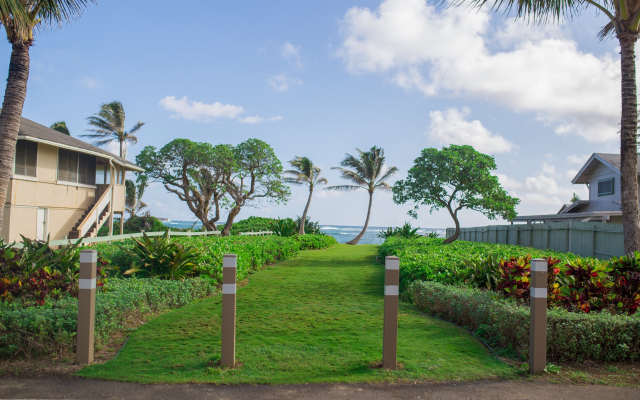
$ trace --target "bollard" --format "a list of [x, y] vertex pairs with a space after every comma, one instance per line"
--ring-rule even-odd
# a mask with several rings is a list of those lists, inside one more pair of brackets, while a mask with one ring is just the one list
[[546, 259], [531, 259], [530, 306], [530, 374], [538, 374], [544, 372], [546, 365], [547, 327], [547, 279], [548, 263]]
[[383, 369], [397, 369], [397, 340], [399, 289], [399, 258], [394, 256], [387, 256], [385, 259], [385, 282], [384, 305], [383, 351]]
[[237, 255], [233, 254], [224, 254], [223, 259], [222, 311], [221, 334], [221, 365], [226, 366], [233, 366], [235, 362], [236, 317], [236, 287], [237, 265]]
[[83, 250], [80, 254], [79, 289], [78, 298], [77, 344], [76, 357], [79, 364], [89, 364], [93, 362], [94, 356], [94, 332], [95, 310], [96, 275], [97, 251], [93, 250]]

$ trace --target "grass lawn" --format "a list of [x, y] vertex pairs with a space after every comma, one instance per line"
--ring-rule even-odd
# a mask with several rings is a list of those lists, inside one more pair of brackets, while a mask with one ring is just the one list
[[326, 250], [302, 252], [300, 257], [268, 268], [249, 276], [237, 293], [237, 328], [236, 359], [242, 365], [233, 369], [222, 369], [214, 365], [220, 354], [221, 296], [187, 306], [154, 319], [135, 331], [117, 357], [107, 363], [90, 366], [76, 373], [82, 377], [142, 382], [206, 382], [222, 384], [248, 383], [361, 382], [391, 380], [464, 380], [515, 376], [512, 368], [496, 360], [486, 348], [466, 332], [451, 325], [422, 315], [404, 303], [400, 305], [398, 359], [404, 368], [398, 371], [386, 371], [370, 367], [381, 360], [382, 340], [384, 266], [375, 263], [377, 245], [339, 246]]

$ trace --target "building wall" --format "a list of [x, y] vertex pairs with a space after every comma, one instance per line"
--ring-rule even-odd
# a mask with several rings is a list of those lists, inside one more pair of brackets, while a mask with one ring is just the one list
[[8, 199], [8, 204], [15, 205], [23, 205], [45, 207], [53, 207], [79, 209], [86, 209], [95, 202], [95, 188], [57, 184], [52, 182], [47, 182], [24, 180], [15, 177], [11, 182], [11, 195]]
[[11, 207], [10, 214], [10, 225], [8, 235], [3, 237], [9, 242], [21, 241], [21, 235], [31, 239], [36, 238], [37, 212], [38, 207]]
[[37, 177], [39, 181], [50, 182], [56, 183], [57, 178], [57, 166], [58, 148], [50, 145], [39, 143], [38, 148]]
[[[620, 188], [620, 174], [613, 170], [602, 164], [599, 164], [590, 176], [589, 182], [589, 204], [587, 208], [580, 211], [617, 211], [621, 210], [620, 201], [621, 201]], [[614, 193], [611, 195], [598, 196], [597, 186], [599, 180], [606, 179], [609, 178], [614, 178]]]
[[51, 208], [49, 211], [49, 219], [48, 228], [51, 240], [57, 240], [64, 239], [82, 216], [86, 210], [61, 209], [59, 208]]

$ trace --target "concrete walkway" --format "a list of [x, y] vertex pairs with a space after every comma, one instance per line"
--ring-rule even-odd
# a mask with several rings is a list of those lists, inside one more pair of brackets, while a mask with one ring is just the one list
[[640, 389], [599, 386], [579, 386], [521, 381], [484, 381], [459, 383], [375, 384], [314, 384], [269, 386], [259, 385], [218, 386], [205, 384], [150, 385], [109, 381], [89, 380], [78, 378], [0, 378], [0, 398], [5, 399], [141, 399], [166, 400], [187, 399], [191, 400], [206, 399], [232, 399], [236, 400], [253, 399], [328, 399], [370, 400], [411, 399], [485, 399], [500, 400], [526, 399], [539, 400], [545, 399], [580, 400], [598, 399], [635, 400], [640, 399]]

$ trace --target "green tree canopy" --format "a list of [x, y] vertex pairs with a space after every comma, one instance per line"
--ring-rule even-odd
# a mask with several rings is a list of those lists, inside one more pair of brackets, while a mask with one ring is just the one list
[[491, 220], [500, 217], [504, 219], [513, 219], [516, 215], [515, 206], [521, 201], [508, 195], [492, 172], [497, 168], [493, 157], [478, 152], [471, 146], [452, 145], [439, 150], [432, 148], [424, 149], [419, 157], [414, 160], [414, 165], [409, 171], [406, 179], [396, 182], [393, 188], [393, 199], [396, 204], [415, 203], [415, 208], [408, 213], [416, 219], [419, 206], [425, 205], [430, 207], [430, 212], [444, 208], [448, 210], [455, 223], [456, 230], [453, 236], [447, 239], [444, 243], [450, 243], [456, 240], [460, 233], [458, 213], [463, 208], [481, 212]]
[[50, 126], [50, 128], [64, 134], [71, 136], [70, 132], [67, 126], [65, 121], [57, 121]]
[[147, 146], [136, 157], [136, 163], [146, 170], [146, 175], [153, 181], [162, 183], [168, 191], [177, 195], [182, 201], [186, 202], [189, 208], [208, 230], [217, 230], [215, 223], [220, 219], [221, 207], [224, 200], [226, 191], [223, 179], [224, 175], [229, 175], [234, 157], [231, 145], [218, 145], [214, 147], [208, 143], [193, 142], [187, 139], [176, 139], [158, 150], [153, 146]]
[[228, 236], [234, 219], [245, 205], [256, 205], [263, 201], [277, 204], [286, 202], [291, 190], [283, 182], [283, 167], [272, 148], [266, 143], [257, 139], [249, 139], [232, 148], [233, 158], [231, 163], [226, 159], [219, 159], [218, 168], [229, 172], [223, 178], [225, 190], [231, 201], [230, 209], [225, 226], [222, 231], [222, 236]]

